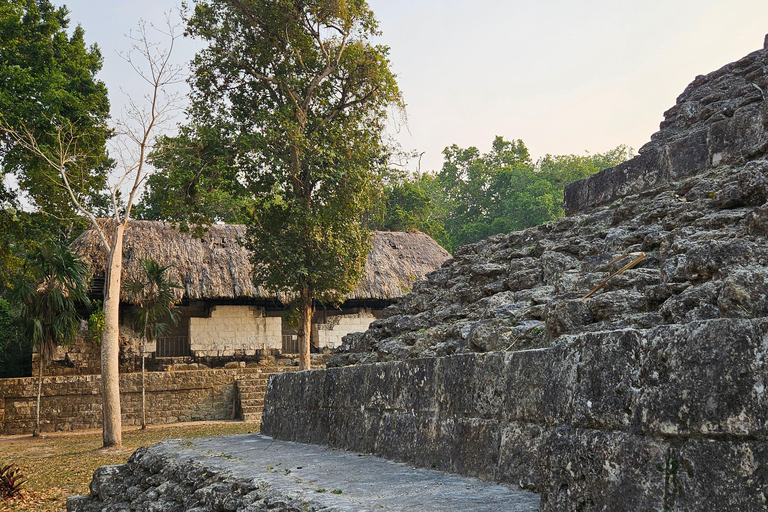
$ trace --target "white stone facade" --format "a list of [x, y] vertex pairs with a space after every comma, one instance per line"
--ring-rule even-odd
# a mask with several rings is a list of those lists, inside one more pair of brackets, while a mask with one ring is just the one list
[[282, 349], [282, 326], [281, 317], [273, 317], [265, 316], [264, 310], [253, 306], [214, 306], [208, 318], [191, 317], [189, 328], [190, 349], [194, 355], [199, 356], [227, 357], [237, 355], [254, 355], [258, 349]]
[[321, 349], [326, 348], [334, 348], [341, 345], [343, 337], [354, 332], [362, 332], [366, 331], [371, 323], [375, 320], [375, 316], [369, 311], [365, 311], [360, 313], [350, 314], [342, 314], [329, 317], [326, 323], [314, 323], [312, 330], [312, 341], [314, 345]]

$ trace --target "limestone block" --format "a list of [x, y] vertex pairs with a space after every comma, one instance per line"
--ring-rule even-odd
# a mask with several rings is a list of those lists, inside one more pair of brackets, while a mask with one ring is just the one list
[[549, 429], [541, 425], [530, 423], [506, 422], [501, 428], [499, 459], [496, 477], [498, 481], [510, 483], [531, 490], [539, 490], [539, 486], [543, 480], [542, 472], [545, 468], [541, 464], [543, 446]]
[[661, 468], [669, 481], [669, 502], [675, 503], [679, 510], [726, 510], [755, 511], [768, 509], [768, 498], [765, 484], [768, 480], [768, 446], [765, 442], [751, 441], [717, 442], [713, 440], [699, 439], [691, 439], [679, 448], [670, 450], [665, 465]]
[[680, 434], [698, 435], [757, 436], [763, 437], [768, 433], [765, 412], [768, 407], [768, 396], [765, 391], [768, 368], [768, 351], [765, 347], [765, 337], [768, 332], [768, 320], [719, 319], [683, 325], [660, 326], [648, 332], [648, 346], [641, 358], [641, 377], [636, 422], [642, 432], [661, 435]]
[[542, 511], [591, 509], [616, 511], [663, 510], [666, 504], [665, 497], [667, 478], [664, 471], [668, 461], [668, 447], [664, 441], [624, 433], [574, 429], [564, 426], [552, 431], [539, 446], [541, 464], [544, 469], [540, 484], [542, 493]]

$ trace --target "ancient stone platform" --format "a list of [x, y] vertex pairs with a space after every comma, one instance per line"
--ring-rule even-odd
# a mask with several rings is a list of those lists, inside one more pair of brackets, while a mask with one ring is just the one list
[[527, 512], [538, 510], [539, 496], [533, 493], [480, 480], [383, 460], [369, 455], [332, 449], [327, 447], [279, 441], [257, 434], [249, 434], [186, 441], [170, 440], [151, 447], [138, 450], [125, 465], [103, 467], [97, 470], [91, 485], [91, 495], [69, 498], [67, 510], [73, 512], [112, 510], [156, 510], [171, 511], [196, 510], [257, 511], [261, 510], [298, 511], [489, 511]]

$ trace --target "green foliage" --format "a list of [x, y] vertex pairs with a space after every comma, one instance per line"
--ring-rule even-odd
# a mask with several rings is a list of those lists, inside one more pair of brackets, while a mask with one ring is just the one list
[[105, 316], [103, 306], [101, 301], [96, 300], [93, 303], [96, 309], [91, 314], [88, 319], [88, 327], [89, 331], [97, 343], [100, 343], [101, 339], [101, 335], [104, 330], [106, 325], [105, 320]]
[[426, 233], [443, 246], [448, 245], [448, 235], [444, 226], [444, 220], [439, 209], [441, 202], [439, 198], [440, 191], [435, 176], [430, 174], [408, 176], [404, 175], [394, 175], [383, 189], [384, 198], [381, 210], [371, 225], [373, 229], [392, 231], [420, 231]]
[[20, 305], [17, 295], [13, 293], [14, 283], [35, 278], [26, 262], [48, 240], [57, 240], [66, 245], [82, 231], [85, 222], [77, 218], [61, 220], [41, 212], [27, 212], [8, 207], [4, 208], [0, 207], [0, 298], [6, 299], [0, 307], [0, 317], [9, 318], [13, 317], [11, 326], [7, 326], [0, 318], [0, 377], [23, 377], [31, 375], [31, 360], [32, 348], [20, 325]]
[[[0, 124], [3, 129], [0, 133], [0, 178], [9, 173], [14, 175], [21, 189], [29, 193], [31, 200], [45, 211], [56, 212], [58, 217], [73, 216], [71, 202], [59, 179], [50, 179], [53, 168], [45, 159], [27, 152], [12, 134], [31, 135], [43, 152], [56, 158], [61, 149], [60, 143], [67, 145], [76, 158], [63, 162], [72, 179], [73, 192], [89, 205], [103, 187], [109, 162], [106, 156], [105, 142], [110, 133], [105, 126], [110, 109], [105, 85], [94, 78], [103, 63], [97, 46], [86, 47], [83, 29], [79, 26], [68, 34], [68, 12], [65, 7], [57, 8], [48, 0], [6, 0], [0, 4]], [[0, 205], [8, 206], [16, 203], [13, 195], [0, 184]]]
[[[87, 205], [97, 206], [103, 199], [98, 193], [103, 187], [109, 162], [106, 156], [105, 143], [109, 133], [105, 126], [109, 111], [106, 87], [94, 77], [101, 67], [101, 56], [97, 46], [87, 47], [81, 26], [69, 31], [66, 7], [57, 8], [48, 0], [7, 0], [0, 3], [0, 296], [9, 300], [11, 309], [20, 314], [32, 304], [21, 304], [18, 293], [13, 293], [14, 283], [25, 281], [29, 284], [39, 277], [34, 268], [47, 240], [70, 241], [84, 229], [83, 220], [77, 216], [54, 168], [42, 157], [26, 150], [18, 140], [33, 138], [42, 153], [56, 160], [63, 145], [69, 145], [73, 158], [63, 163], [70, 175], [73, 192]], [[33, 335], [26, 327], [13, 330], [14, 337], [5, 336], [4, 346], [0, 346], [0, 376], [28, 374], [30, 347], [26, 337]], [[17, 183], [37, 211], [21, 211], [17, 193], [8, 183]], [[58, 329], [53, 326], [38, 326], [41, 330]]]
[[144, 337], [148, 341], [153, 341], [167, 332], [171, 324], [175, 325], [178, 321], [178, 310], [175, 304], [181, 299], [175, 295], [175, 290], [183, 288], [180, 285], [166, 278], [166, 272], [171, 267], [159, 265], [155, 260], [148, 259], [140, 261], [144, 274], [141, 278], [127, 279], [122, 286], [127, 299], [132, 300], [137, 304], [131, 311], [131, 316], [135, 327]]
[[301, 326], [301, 311], [299, 305], [296, 300], [288, 304], [283, 314], [283, 319], [285, 326], [291, 329], [299, 329]]
[[[375, 17], [364, 0], [290, 2], [211, 0], [199, 0], [188, 22], [188, 32], [208, 44], [193, 60], [191, 124], [177, 139], [166, 139], [154, 158], [168, 173], [177, 173], [167, 180], [181, 186], [192, 205], [202, 205], [209, 215], [216, 212], [206, 195], [215, 190], [235, 199], [248, 196], [247, 242], [255, 263], [255, 281], [272, 289], [299, 293], [305, 302], [317, 298], [330, 301], [338, 300], [355, 286], [363, 270], [368, 249], [369, 232], [361, 217], [370, 208], [388, 153], [381, 139], [389, 106], [403, 107], [395, 76], [389, 68], [388, 47], [369, 42], [379, 34]], [[193, 162], [191, 173], [181, 173], [187, 162]], [[242, 185], [220, 188], [226, 181]]]
[[546, 155], [535, 163], [522, 140], [509, 141], [497, 136], [489, 153], [483, 154], [475, 147], [463, 148], [453, 144], [444, 150], [444, 165], [438, 174], [409, 175], [395, 172], [389, 175], [384, 191], [384, 198], [372, 217], [370, 224], [375, 229], [398, 231], [418, 230], [428, 234], [449, 251], [459, 246], [475, 242], [495, 234], [520, 230], [554, 220], [563, 215], [563, 190], [567, 184], [589, 176], [605, 168], [617, 165], [632, 156], [630, 147], [620, 146], [603, 154], [587, 155]]
[[631, 157], [631, 149], [621, 146], [602, 154], [580, 156], [576, 155], [546, 156], [534, 164], [522, 140], [507, 141], [497, 136], [489, 153], [483, 154], [475, 147], [463, 149], [455, 145], [445, 148], [443, 169], [436, 177], [437, 189], [433, 196], [435, 204], [434, 208], [442, 220], [447, 236], [447, 248], [451, 250], [461, 245], [475, 242], [495, 234], [516, 231], [551, 221], [563, 215], [563, 190], [567, 184], [618, 164]]
[[26, 479], [19, 468], [14, 464], [12, 463], [4, 466], [0, 466], [0, 498], [9, 499], [13, 499], [20, 496], [23, 485], [26, 481]]
[[0, 378], [26, 377], [31, 375], [31, 365], [32, 355], [31, 344], [27, 343], [22, 335], [18, 311], [6, 299], [0, 299]]
[[61, 240], [63, 244], [70, 242], [85, 229], [85, 222], [80, 218], [59, 219], [41, 212], [29, 212], [20, 210], [10, 206], [0, 207], [0, 297], [7, 297], [10, 289], [23, 270], [24, 262], [30, 253], [41, 246], [46, 240]]
[[18, 285], [14, 292], [21, 309], [21, 326], [26, 339], [38, 347], [42, 365], [49, 364], [57, 345], [66, 345], [77, 336], [79, 325], [79, 316], [76, 309], [78, 303], [89, 305], [87, 294], [87, 284], [90, 277], [86, 265], [70, 252], [66, 246], [55, 242], [48, 242], [30, 254], [25, 266], [29, 277]]
[[236, 153], [229, 150], [227, 141], [223, 139], [220, 131], [203, 126], [183, 126], [176, 137], [162, 136], [158, 142], [158, 148], [151, 156], [151, 163], [159, 170], [148, 178], [145, 194], [134, 210], [135, 217], [148, 220], [170, 220], [178, 223], [183, 231], [193, 230], [197, 236], [203, 228], [216, 221], [228, 223], [244, 223], [247, 219], [247, 189], [238, 181], [236, 164], [232, 159]]

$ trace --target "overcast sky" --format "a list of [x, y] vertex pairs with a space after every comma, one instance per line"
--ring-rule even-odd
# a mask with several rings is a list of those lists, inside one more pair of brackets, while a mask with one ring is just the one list
[[[602, 152], [624, 143], [638, 150], [658, 128], [663, 112], [674, 104], [675, 99], [698, 74], [705, 74], [762, 47], [768, 27], [768, 0], [368, 0], [384, 31], [380, 41], [390, 46], [392, 64], [407, 104], [408, 128], [396, 135], [404, 149], [424, 152], [421, 171], [440, 169], [444, 147], [453, 143], [488, 150], [495, 135], [524, 140], [534, 157], [551, 154]], [[105, 60], [101, 78], [110, 90], [114, 118], [119, 115], [124, 100], [120, 88], [141, 97], [140, 84], [117, 53], [129, 47], [124, 36], [142, 19], [161, 22], [164, 11], [178, 4], [177, 0], [68, 0], [72, 24], [84, 25], [87, 41], [99, 44]], [[188, 60], [197, 48], [193, 42], [186, 41], [177, 54], [179, 60]]]

